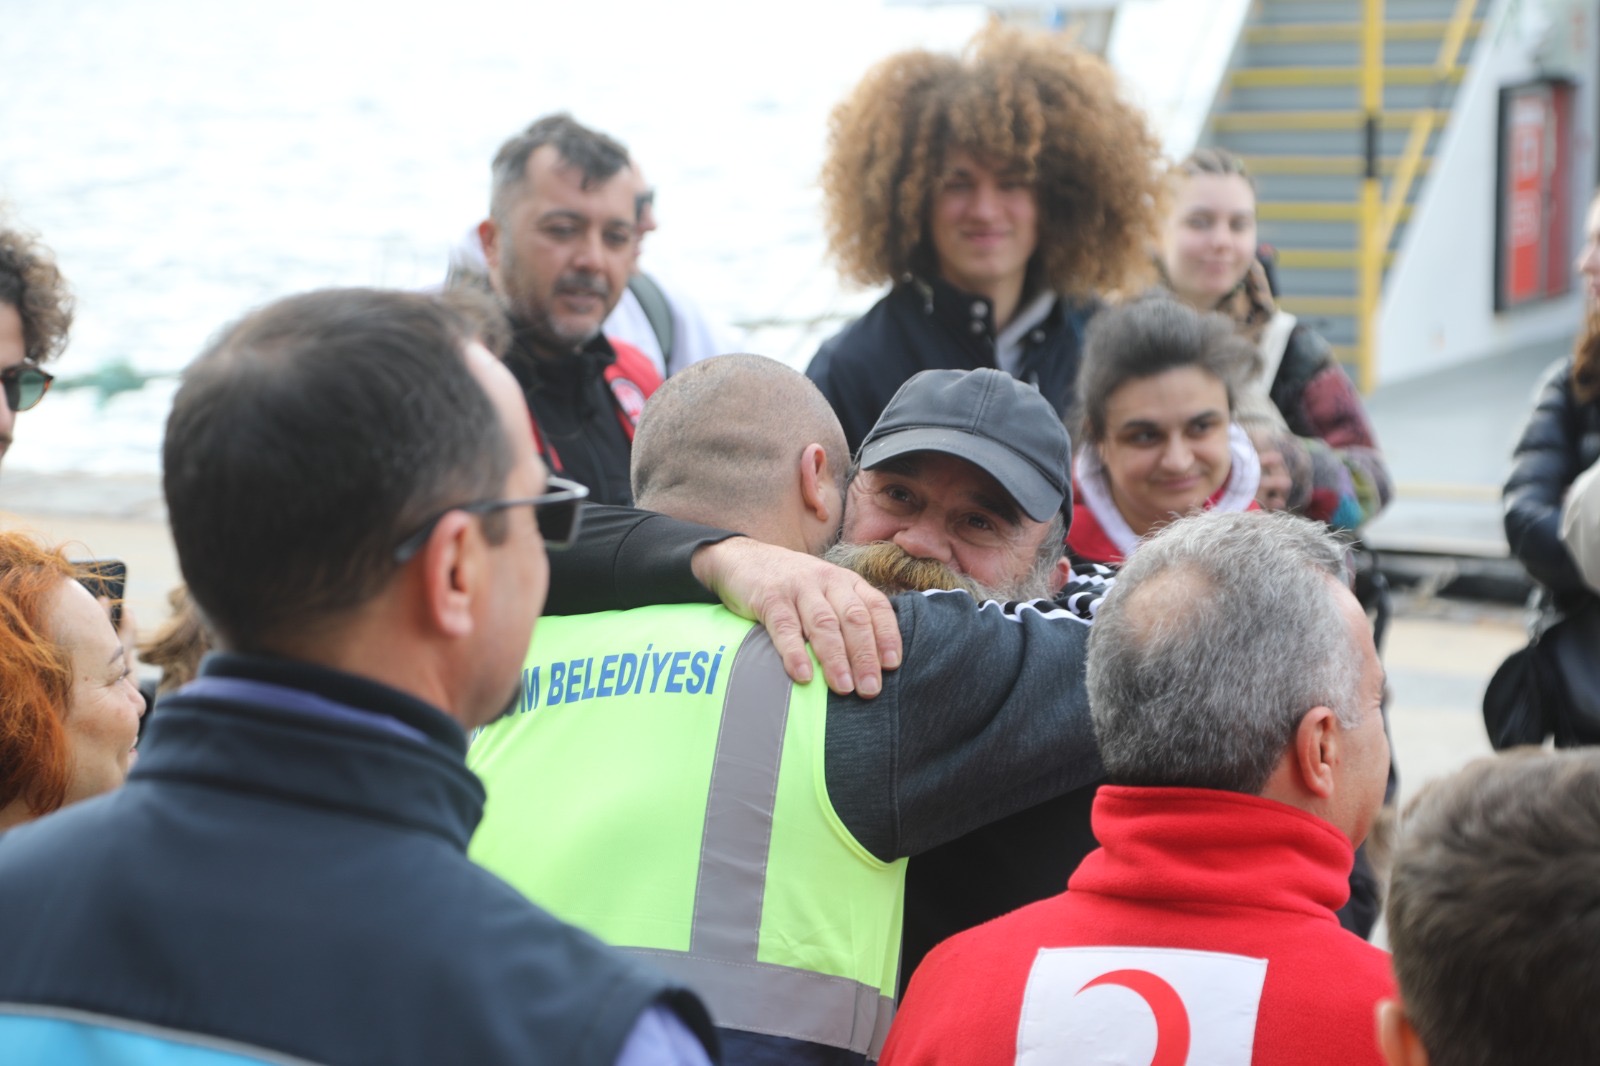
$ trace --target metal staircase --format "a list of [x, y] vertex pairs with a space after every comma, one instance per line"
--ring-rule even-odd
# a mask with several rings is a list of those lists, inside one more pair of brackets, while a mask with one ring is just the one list
[[1257, 0], [1246, 24], [1232, 70], [1212, 112], [1205, 141], [1241, 154], [1258, 180], [1259, 238], [1278, 250], [1280, 303], [1329, 339], [1366, 392], [1376, 381], [1376, 310], [1384, 271], [1390, 263], [1481, 28], [1482, 0]]

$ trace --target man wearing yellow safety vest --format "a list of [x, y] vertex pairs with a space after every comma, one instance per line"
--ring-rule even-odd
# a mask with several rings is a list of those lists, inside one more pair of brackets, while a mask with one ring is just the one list
[[[472, 855], [560, 917], [651, 960], [703, 994], [723, 1035], [726, 1062], [855, 1063], [875, 1058], [893, 1012], [906, 857], [1101, 776], [1082, 681], [1087, 622], [1104, 580], [1072, 578], [1060, 560], [1061, 516], [1069, 505], [1069, 442], [1057, 416], [1036, 390], [996, 371], [933, 371], [911, 381], [864, 446], [847, 495], [844, 435], [825, 400], [804, 377], [770, 360], [743, 355], [704, 361], [670, 380], [648, 404], [635, 444], [632, 481], [641, 505], [682, 520], [737, 529], [755, 540], [816, 556], [834, 541], [843, 519], [848, 541], [863, 542], [887, 512], [906, 519], [875, 548], [878, 568], [908, 587], [963, 588], [893, 598], [906, 665], [884, 677], [876, 699], [836, 695], [819, 679], [792, 683], [766, 631], [722, 607], [697, 603], [547, 619], [530, 649], [515, 707], [477, 739], [468, 758], [490, 793]], [[577, 564], [597, 578], [589, 597], [623, 607], [638, 594], [682, 599], [660, 586], [615, 592], [621, 573], [593, 555]], [[1031, 563], [1034, 590], [1013, 583], [1003, 595], [1058, 592], [1057, 602], [977, 606], [1019, 562]], [[612, 520], [619, 541], [642, 547], [642, 519]], [[675, 527], [655, 544], [706, 537], [697, 527]], [[665, 559], [647, 566], [657, 579], [675, 567]], [[865, 674], [854, 679], [865, 693], [878, 687]]]

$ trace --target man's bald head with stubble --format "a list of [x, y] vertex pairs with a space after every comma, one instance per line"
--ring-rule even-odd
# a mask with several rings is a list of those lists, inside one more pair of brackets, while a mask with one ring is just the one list
[[685, 520], [737, 530], [762, 540], [819, 553], [836, 537], [849, 452], [838, 419], [816, 386], [800, 373], [769, 358], [745, 353], [715, 357], [695, 364], [670, 378], [647, 402], [632, 446], [631, 481], [637, 506]]

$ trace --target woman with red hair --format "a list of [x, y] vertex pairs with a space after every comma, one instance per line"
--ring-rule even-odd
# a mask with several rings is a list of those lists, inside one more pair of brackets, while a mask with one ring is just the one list
[[42, 548], [25, 533], [0, 532], [0, 830], [48, 814], [60, 807], [119, 787], [131, 766], [144, 704], [134, 681], [123, 648], [104, 608], [78, 580], [77, 569], [58, 550]]

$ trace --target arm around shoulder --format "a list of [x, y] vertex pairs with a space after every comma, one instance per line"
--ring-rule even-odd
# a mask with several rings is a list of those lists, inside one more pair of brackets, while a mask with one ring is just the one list
[[893, 600], [905, 641], [904, 666], [885, 681], [885, 692], [869, 709], [851, 700], [829, 700], [826, 785], [841, 818], [867, 850], [885, 861], [921, 852], [1016, 811], [1097, 780], [1103, 775], [1084, 688], [1085, 653], [1089, 628], [1079, 611], [1049, 603], [977, 605], [964, 591], [898, 595]]
[[667, 603], [716, 602], [716, 598], [695, 577], [691, 559], [698, 549], [738, 535], [731, 532], [681, 521], [657, 513], [630, 508], [594, 504], [584, 506], [582, 528], [576, 541], [566, 550], [550, 553], [550, 588], [544, 614], [567, 615], [625, 609]]

